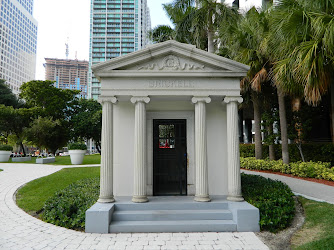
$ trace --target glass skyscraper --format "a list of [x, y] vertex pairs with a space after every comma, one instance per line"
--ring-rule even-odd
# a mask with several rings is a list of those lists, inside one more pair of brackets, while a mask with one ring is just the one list
[[36, 61], [37, 37], [37, 22], [33, 17], [33, 0], [0, 0], [0, 57], [0, 78], [5, 80], [15, 94], [19, 93], [19, 88], [23, 82], [26, 82], [35, 79]]
[[147, 34], [150, 29], [150, 17], [149, 10], [147, 6], [147, 0], [91, 0], [90, 40], [89, 62], [88, 95], [90, 98], [97, 99], [100, 93], [100, 84], [91, 72], [91, 66], [97, 63], [101, 62], [144, 48], [148, 42], [148, 38]]

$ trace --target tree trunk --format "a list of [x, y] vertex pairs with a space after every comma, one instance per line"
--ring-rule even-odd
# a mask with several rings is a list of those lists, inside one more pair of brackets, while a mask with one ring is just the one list
[[96, 141], [95, 144], [96, 142], [96, 148], [99, 154], [101, 155], [100, 142]]
[[[275, 151], [274, 144], [271, 142], [269, 145], [269, 159], [271, 160], [275, 160]], [[269, 137], [272, 137], [273, 135], [273, 124], [270, 124], [267, 129]]]
[[257, 94], [253, 93], [252, 95], [252, 99], [254, 112], [254, 119], [255, 137], [255, 155], [256, 159], [262, 159], [262, 145], [261, 126], [261, 116], [259, 98], [258, 100]]
[[277, 91], [278, 95], [279, 113], [280, 123], [282, 147], [282, 155], [283, 163], [285, 164], [289, 164], [289, 160], [288, 143], [287, 123], [286, 118], [286, 112], [284, 99], [284, 95], [278, 88]]
[[239, 121], [238, 119], [239, 127], [239, 141], [240, 143], [244, 143], [244, 136], [243, 121], [243, 109], [241, 109], [240, 111], [239, 109], [238, 115]]
[[331, 86], [331, 113], [330, 115], [331, 119], [331, 131], [332, 141], [334, 144], [334, 83], [332, 83]]
[[208, 51], [209, 53], [213, 53], [215, 52], [214, 45], [214, 32], [209, 30], [208, 33]]
[[23, 157], [27, 156], [26, 155], [26, 154], [23, 143], [21, 142], [20, 141], [20, 146], [23, 153]]

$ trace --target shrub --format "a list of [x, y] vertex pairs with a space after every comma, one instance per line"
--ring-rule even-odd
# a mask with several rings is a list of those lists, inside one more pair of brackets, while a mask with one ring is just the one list
[[81, 143], [72, 143], [68, 145], [68, 150], [86, 150], [87, 148], [87, 146], [85, 144]]
[[[319, 162], [317, 161], [326, 162], [331, 162], [332, 167], [334, 164], [334, 143], [306, 143], [302, 144], [302, 148], [304, 156], [306, 161], [311, 161]], [[240, 153], [241, 157], [255, 157], [255, 144], [240, 144]], [[302, 160], [298, 148], [293, 144], [289, 144], [289, 156], [291, 162], [297, 162]], [[277, 159], [281, 159], [281, 145], [276, 144], [274, 145], [275, 151], [275, 155]], [[269, 150], [268, 145], [263, 144], [263, 157], [268, 159], [269, 155]]]
[[288, 174], [291, 174], [296, 176], [303, 177], [322, 179], [332, 181], [334, 181], [334, 168], [331, 168], [331, 163], [325, 162], [300, 162], [290, 163], [290, 165], [284, 164], [281, 160], [277, 161], [261, 160], [257, 160], [253, 157], [245, 158], [240, 157], [240, 167], [249, 170], [266, 170]]
[[283, 229], [287, 228], [291, 223], [294, 217], [295, 212], [295, 208], [294, 203], [293, 194], [289, 187], [285, 184], [279, 181], [270, 180], [260, 176], [241, 174], [242, 184], [242, 190], [243, 196], [245, 200], [259, 209], [260, 213], [260, 226], [261, 230], [267, 230], [272, 232], [276, 232]]
[[9, 145], [0, 145], [0, 150], [3, 151], [13, 151], [13, 147]]
[[66, 188], [60, 191], [56, 192], [54, 196], [50, 197], [45, 203], [43, 208], [43, 212], [41, 217], [44, 221], [60, 226], [72, 229], [76, 229], [83, 230], [85, 226], [85, 214], [86, 210], [92, 206], [97, 200], [99, 195], [99, 178], [88, 178], [76, 182], [70, 185]]

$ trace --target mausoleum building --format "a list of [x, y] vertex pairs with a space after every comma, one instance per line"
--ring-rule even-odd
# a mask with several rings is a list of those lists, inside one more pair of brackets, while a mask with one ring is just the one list
[[114, 232], [159, 232], [204, 231], [258, 231], [259, 214], [257, 209], [242, 200], [241, 185], [238, 130], [238, 104], [242, 102], [240, 94], [240, 81], [247, 73], [249, 66], [197, 49], [193, 46], [172, 41], [152, 45], [145, 49], [98, 64], [92, 67], [95, 76], [101, 81], [101, 95], [99, 99], [103, 108], [102, 131], [101, 181], [99, 201], [86, 212], [86, 231], [103, 233]]

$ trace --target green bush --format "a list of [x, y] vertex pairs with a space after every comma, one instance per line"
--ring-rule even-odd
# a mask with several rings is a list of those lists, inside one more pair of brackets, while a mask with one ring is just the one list
[[85, 144], [81, 143], [72, 143], [68, 145], [68, 150], [86, 150], [87, 148], [87, 146]]
[[253, 157], [245, 158], [240, 157], [240, 167], [249, 170], [265, 170], [284, 173], [287, 174], [291, 174], [296, 176], [303, 177], [322, 179], [332, 181], [334, 181], [334, 168], [331, 168], [331, 163], [327, 162], [295, 162], [288, 165], [283, 163], [281, 160], [277, 161], [261, 160], [257, 160]]
[[83, 230], [85, 226], [85, 214], [86, 210], [92, 206], [97, 200], [99, 195], [99, 178], [88, 178], [76, 182], [70, 185], [66, 188], [62, 190], [55, 193], [55, 195], [48, 199], [45, 203], [43, 208], [43, 212], [41, 217], [44, 221], [60, 226], [72, 229], [76, 229]]
[[[319, 162], [317, 161], [326, 162], [331, 162], [331, 165], [334, 166], [334, 143], [306, 143], [302, 144], [302, 148], [304, 156], [306, 161], [310, 161]], [[240, 144], [240, 153], [241, 157], [255, 157], [255, 144]], [[302, 160], [298, 149], [295, 144], [289, 144], [289, 156], [291, 162], [297, 162]], [[274, 146], [276, 159], [280, 159], [282, 154], [281, 151], [281, 145], [275, 144]], [[269, 149], [268, 145], [263, 144], [263, 158], [269, 158]]]
[[242, 186], [242, 190], [243, 196], [245, 200], [259, 209], [260, 213], [260, 226], [261, 230], [264, 230], [274, 232], [287, 228], [291, 223], [294, 217], [295, 209], [293, 197], [293, 193], [287, 185], [279, 181], [270, 180], [260, 176], [241, 174]]
[[0, 145], [0, 150], [3, 151], [13, 151], [13, 147], [9, 145]]

